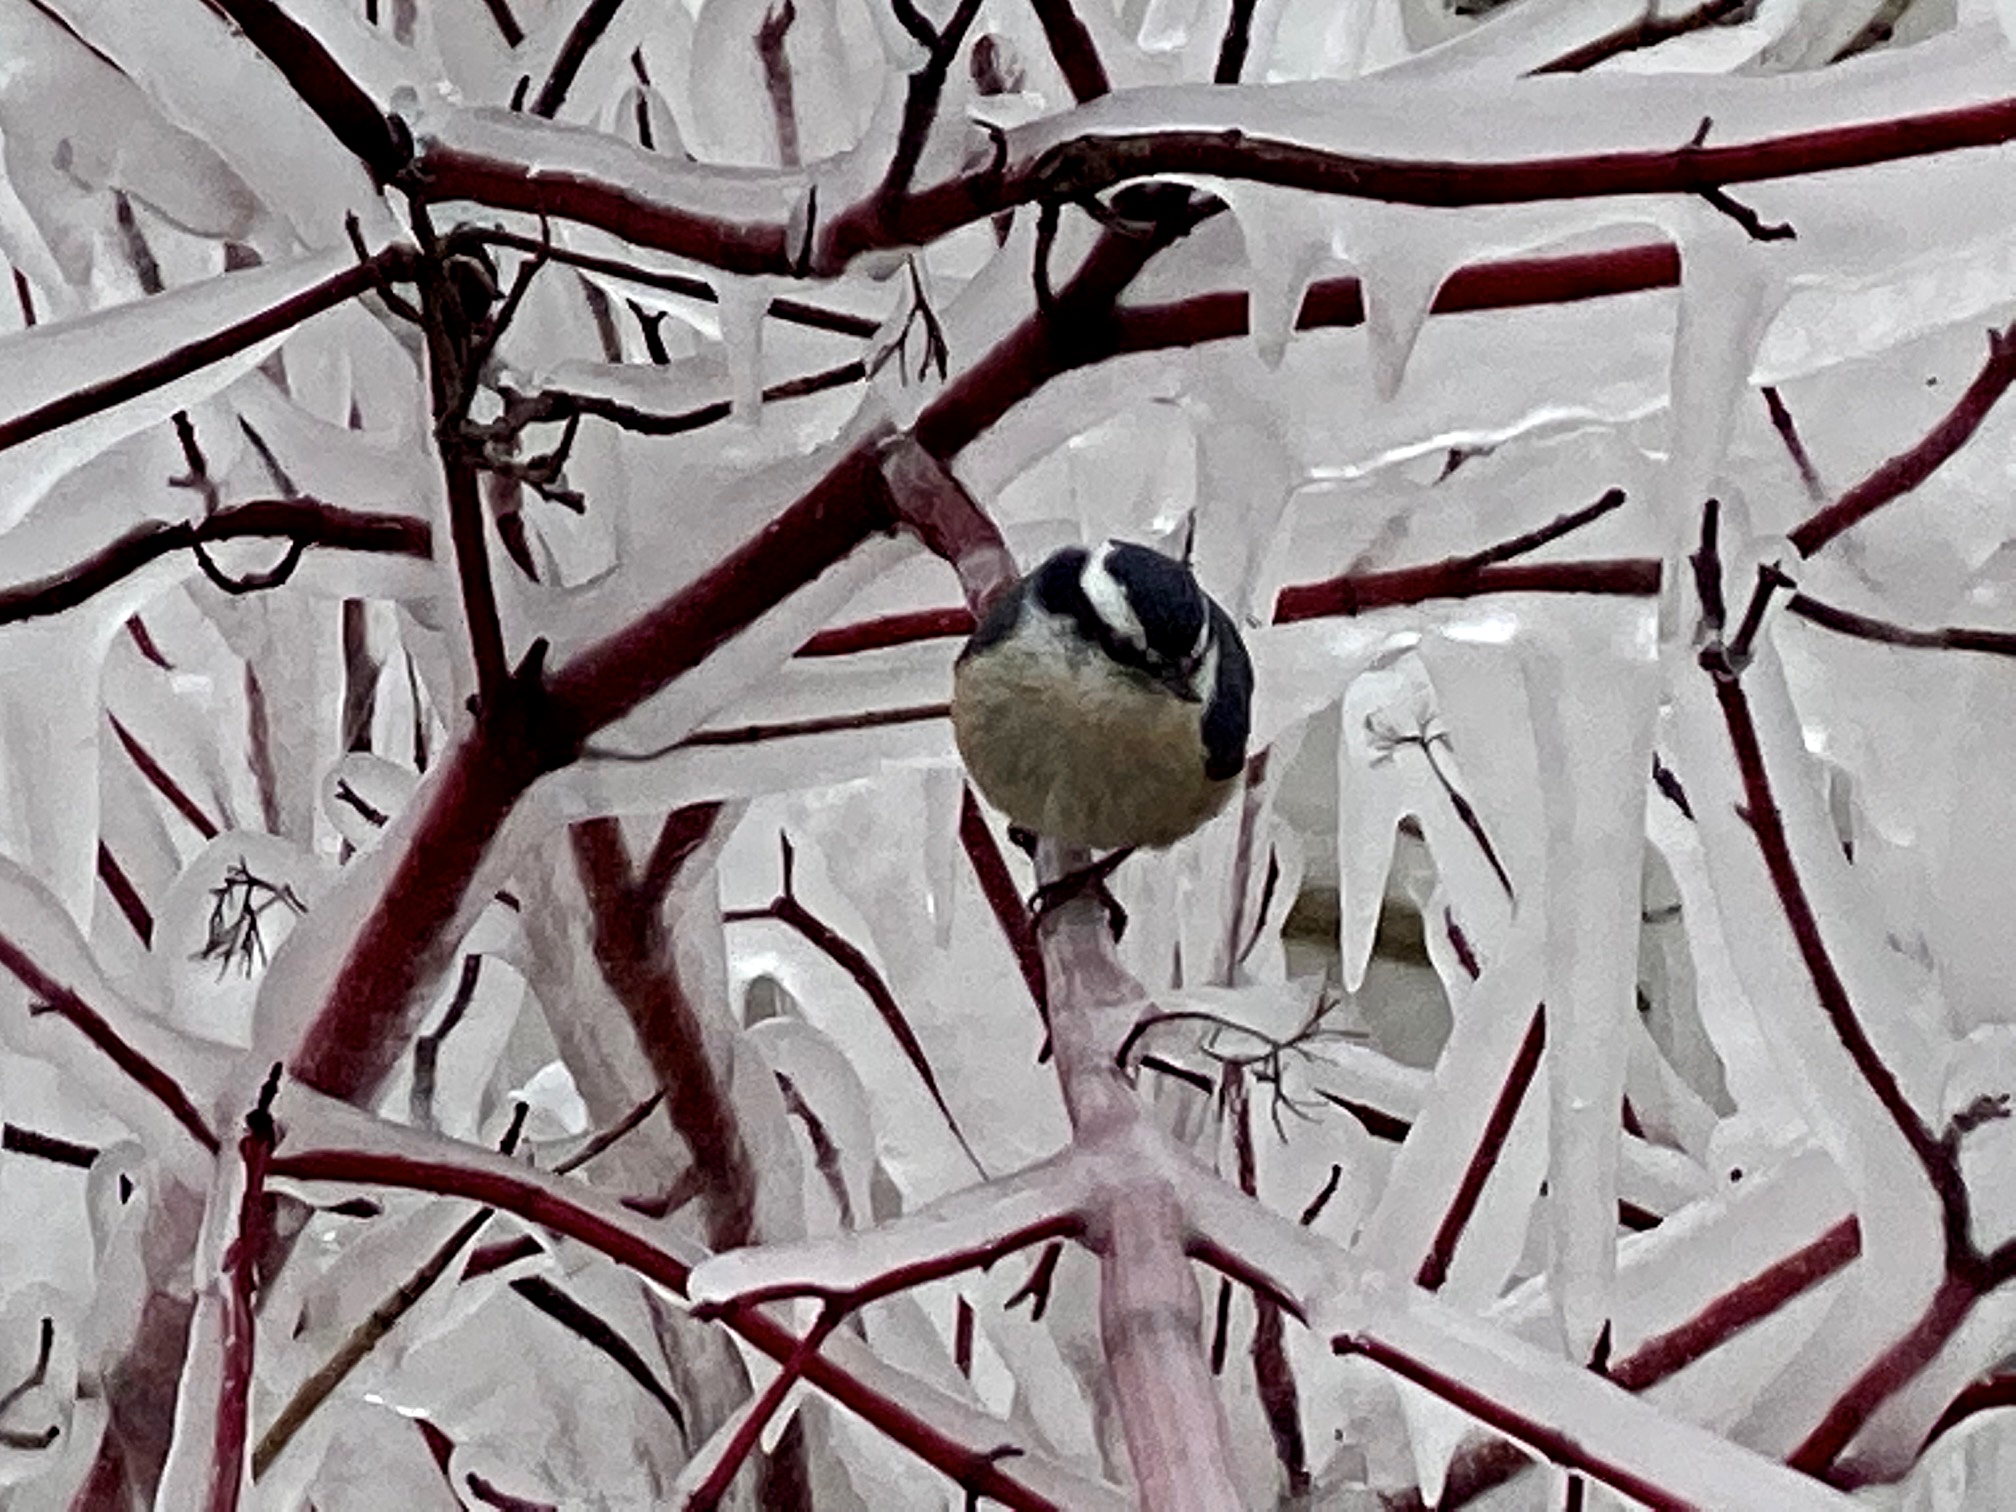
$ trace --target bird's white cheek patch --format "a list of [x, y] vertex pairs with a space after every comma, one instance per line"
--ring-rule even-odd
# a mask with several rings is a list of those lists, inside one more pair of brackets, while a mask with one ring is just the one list
[[1111, 548], [1109, 543], [1091, 553], [1080, 576], [1081, 589], [1097, 615], [1119, 637], [1137, 647], [1145, 647], [1145, 632], [1124, 590], [1104, 565]]

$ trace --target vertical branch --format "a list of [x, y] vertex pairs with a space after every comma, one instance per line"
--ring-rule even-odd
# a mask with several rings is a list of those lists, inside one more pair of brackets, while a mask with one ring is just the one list
[[255, 1107], [246, 1115], [238, 1149], [243, 1181], [234, 1234], [223, 1254], [225, 1288], [222, 1337], [223, 1362], [213, 1434], [209, 1512], [237, 1512], [246, 1471], [247, 1428], [256, 1334], [253, 1299], [256, 1288], [255, 1266], [264, 1245], [268, 1221], [265, 1181], [278, 1135], [270, 1110], [283, 1068], [275, 1062], [262, 1088]]
[[1239, 82], [1251, 46], [1251, 27], [1258, 0], [1231, 0], [1230, 11], [1213, 75], [1213, 83], [1234, 84]]
[[[668, 1114], [697, 1162], [706, 1164], [713, 1178], [702, 1199], [708, 1245], [717, 1251], [747, 1246], [754, 1238], [756, 1174], [735, 1113], [708, 1042], [699, 1006], [692, 1002], [674, 969], [657, 897], [650, 897], [635, 882], [618, 820], [604, 817], [579, 823], [570, 830], [576, 870], [591, 907], [594, 957], [606, 984], [628, 1014], [640, 1046], [665, 1096]], [[710, 804], [707, 825], [719, 810]], [[698, 827], [698, 815], [681, 822]]]
[[[1150, 1512], [1220, 1512], [1241, 1502], [1231, 1475], [1226, 1423], [1202, 1343], [1202, 1306], [1188, 1255], [1189, 1225], [1179, 1196], [1169, 1180], [1146, 1176], [1108, 1187], [1090, 1221], [1090, 1240], [1100, 1253], [1100, 1324], [1103, 1349], [1142, 1506]], [[1143, 990], [1115, 959], [1103, 909], [1094, 898], [1082, 894], [1049, 910], [1039, 927], [1050, 994], [1052, 1038], [1059, 1080], [1076, 1147], [1126, 1150], [1145, 1133], [1140, 1108], [1116, 1064], [1115, 1051], [1142, 1006]], [[1044, 838], [1038, 848], [1038, 880], [1048, 884], [1082, 869], [1090, 862], [1085, 851]]]
[[775, 125], [781, 167], [795, 170], [801, 163], [798, 125], [795, 107], [793, 74], [785, 46], [787, 35], [796, 18], [794, 0], [780, 0], [766, 15], [756, 35], [756, 48], [762, 67]]
[[[1300, 1416], [1298, 1390], [1285, 1344], [1285, 1320], [1280, 1301], [1263, 1291], [1255, 1291], [1256, 1321], [1250, 1352], [1256, 1390], [1285, 1477], [1287, 1494], [1293, 1499], [1307, 1496], [1312, 1486]], [[1249, 1197], [1257, 1198], [1257, 1163], [1253, 1137], [1251, 1099], [1242, 1066], [1227, 1065], [1224, 1082], [1233, 1129], [1239, 1188]]]

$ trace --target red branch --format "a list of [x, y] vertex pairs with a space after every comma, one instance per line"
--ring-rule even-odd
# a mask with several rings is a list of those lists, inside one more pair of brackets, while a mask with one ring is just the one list
[[356, 83], [308, 28], [288, 16], [274, 0], [211, 0], [281, 74], [344, 146], [360, 159], [381, 184], [395, 175], [407, 160], [407, 149], [376, 102]]
[[265, 1183], [278, 1135], [270, 1110], [282, 1069], [276, 1062], [261, 1091], [257, 1104], [245, 1117], [238, 1148], [243, 1182], [234, 1232], [222, 1259], [225, 1287], [222, 1314], [222, 1367], [212, 1445], [212, 1475], [208, 1512], [236, 1512], [245, 1476], [248, 1419], [257, 1327], [253, 1308], [257, 1263], [265, 1246], [268, 1223]]
[[655, 1081], [665, 1094], [670, 1121], [686, 1143], [692, 1162], [708, 1177], [703, 1196], [704, 1232], [711, 1248], [722, 1250], [747, 1245], [755, 1240], [756, 1170], [722, 1072], [709, 1050], [700, 1012], [678, 977], [661, 912], [662, 899], [679, 869], [711, 832], [720, 806], [708, 803], [668, 815], [642, 884], [635, 878], [618, 819], [596, 818], [572, 826], [570, 837], [576, 870], [589, 906], [595, 963], [610, 991], [625, 1012]]
[[1545, 1008], [1537, 1007], [1526, 1035], [1511, 1064], [1475, 1149], [1416, 1275], [1416, 1284], [1430, 1291], [1438, 1290], [1445, 1280], [1464, 1231], [1475, 1210], [1539, 1066], [1545, 1042]]
[[78, 605], [155, 560], [181, 550], [227, 540], [277, 538], [325, 548], [429, 558], [432, 552], [431, 526], [417, 517], [360, 512], [308, 498], [258, 500], [231, 506], [195, 521], [150, 521], [137, 525], [103, 548], [57, 573], [0, 589], [0, 625], [61, 613]]
[[142, 777], [206, 840], [215, 839], [221, 829], [117, 717], [108, 713], [107, 718], [118, 740]]
[[1557, 1464], [1588, 1475], [1660, 1512], [1695, 1512], [1694, 1508], [1661, 1486], [1592, 1454], [1570, 1433], [1483, 1394], [1370, 1336], [1345, 1336], [1334, 1341], [1338, 1353], [1357, 1353], [1399, 1376], [1422, 1387], [1469, 1416], [1479, 1420]]
[[736, 1476], [793, 1387], [803, 1378], [807, 1365], [842, 1318], [838, 1309], [827, 1307], [753, 1404], [745, 1411], [709, 1472], [685, 1500], [683, 1512], [713, 1512], [727, 1493]]
[[1075, 101], [1081, 104], [1109, 93], [1111, 86], [1105, 69], [1089, 31], [1077, 15], [1070, 0], [1030, 0], [1030, 6], [1043, 30], [1053, 56]]
[[74, 1026], [125, 1075], [163, 1106], [203, 1149], [214, 1154], [221, 1148], [218, 1138], [177, 1080], [125, 1040], [102, 1015], [85, 1003], [74, 991], [52, 978], [10, 939], [0, 934], [0, 966], [13, 975], [32, 994], [30, 1013], [54, 1012]]
[[961, 842], [982, 891], [1014, 955], [1027, 988], [1047, 1028], [1048, 1019], [1048, 991], [1043, 958], [1029, 911], [1007, 868], [1006, 863], [969, 785], [963, 789], [959, 827]]
[[104, 381], [68, 390], [41, 405], [0, 422], [0, 452], [178, 380], [273, 336], [282, 334], [315, 315], [407, 274], [412, 253], [408, 248], [394, 246], [264, 310], [172, 350]]
[[1716, 1299], [1681, 1326], [1650, 1339], [1607, 1369], [1608, 1378], [1632, 1391], [1642, 1391], [1670, 1377], [1851, 1263], [1861, 1252], [1859, 1221], [1852, 1215], [1839, 1221], [1820, 1237]]
[[1787, 602], [1787, 611], [1831, 631], [1874, 642], [1913, 648], [1960, 651], [2016, 657], [2016, 632], [1959, 627], [1916, 629], [1871, 617], [1818, 600], [1802, 592], [1794, 594]]
[[550, 119], [556, 115], [588, 54], [600, 39], [623, 4], [623, 0], [589, 0], [565, 38], [548, 75], [530, 108], [534, 115]]
[[[898, 524], [871, 437], [842, 456], [821, 480], [743, 545], [668, 600], [561, 667], [509, 717], [476, 723], [451, 752], [368, 919], [358, 933], [291, 1065], [294, 1074], [331, 1096], [358, 1097], [378, 1084], [399, 1060], [423, 985], [438, 979], [454, 955], [454, 941], [444, 939], [493, 836], [534, 778], [570, 760], [582, 741], [691, 669], [797, 589], [833, 567], [868, 537]], [[1111, 235], [1100, 240], [1058, 297], [1056, 318], [1028, 318], [921, 413], [912, 434], [935, 458], [950, 458], [1036, 388], [1063, 372], [1108, 355], [1111, 325], [1096, 316], [1164, 245], [1166, 238]]]
[[724, 925], [768, 918], [794, 931], [841, 969], [866, 996], [923, 1083], [947, 1127], [977, 1172], [984, 1178], [986, 1172], [951, 1109], [927, 1055], [896, 996], [865, 953], [805, 906], [795, 893], [793, 872], [794, 854], [788, 836], [779, 835], [782, 852], [782, 888], [776, 897], [763, 908], [725, 911], [722, 916]]
[[2016, 325], [1988, 332], [1988, 355], [1979, 372], [1952, 408], [1917, 444], [1886, 461], [1828, 506], [1808, 518], [1790, 533], [1790, 541], [1803, 557], [1809, 557], [1839, 535], [1885, 505], [1920, 486], [1970, 439], [2012, 383], [2016, 381]]
[[[469, 1199], [513, 1214], [530, 1224], [559, 1232], [683, 1297], [690, 1268], [671, 1254], [606, 1218], [512, 1175], [444, 1160], [426, 1160], [368, 1151], [319, 1150], [275, 1157], [269, 1174], [286, 1179], [382, 1186]], [[1013, 1477], [1012, 1460], [1002, 1461], [953, 1438], [865, 1384], [821, 1354], [804, 1362], [806, 1381], [975, 1494], [1025, 1512], [1058, 1512], [1054, 1505]], [[754, 1306], [734, 1306], [720, 1319], [749, 1344], [780, 1363], [790, 1360], [802, 1338]]]

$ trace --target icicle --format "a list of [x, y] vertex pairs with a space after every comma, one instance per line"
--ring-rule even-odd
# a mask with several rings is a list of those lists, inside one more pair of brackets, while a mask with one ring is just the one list
[[1552, 1114], [1548, 1213], [1551, 1242], [1550, 1283], [1569, 1359], [1588, 1360], [1612, 1314], [1616, 1253], [1617, 1122], [1636, 1017], [1644, 835], [1643, 807], [1659, 693], [1653, 629], [1647, 609], [1627, 600], [1623, 605], [1586, 601], [1557, 604], [1526, 661], [1543, 808], [1547, 816], [1548, 1056]]
[[719, 312], [729, 376], [732, 412], [737, 423], [758, 430], [762, 423], [762, 365], [763, 319], [771, 297], [765, 280], [753, 279], [719, 280]]
[[1231, 207], [1244, 237], [1248, 282], [1248, 322], [1254, 349], [1267, 369], [1279, 369], [1310, 281], [1336, 259], [1335, 243], [1341, 210], [1338, 203], [1301, 192], [1264, 185], [1228, 182], [1218, 188]]

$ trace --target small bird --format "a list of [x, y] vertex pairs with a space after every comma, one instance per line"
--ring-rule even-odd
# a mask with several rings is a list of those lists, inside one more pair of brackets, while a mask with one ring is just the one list
[[1145, 546], [1109, 540], [1093, 548], [1068, 547], [1053, 554], [990, 607], [956, 660], [951, 714], [961, 758], [981, 792], [1015, 824], [1055, 839], [1097, 849], [1169, 846], [1198, 828], [1224, 806], [1244, 765], [1254, 676], [1247, 651], [1232, 617], [1204, 593], [1186, 566]]

